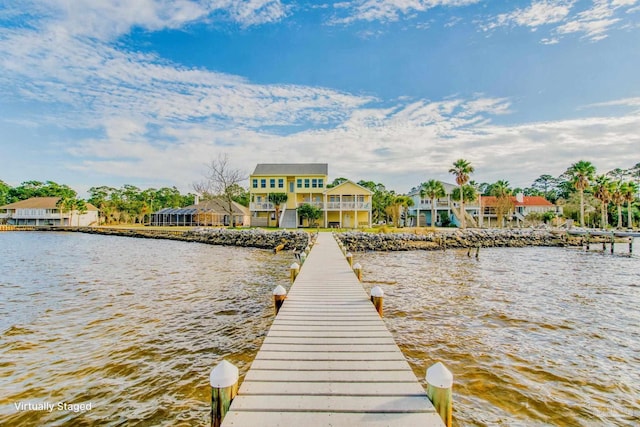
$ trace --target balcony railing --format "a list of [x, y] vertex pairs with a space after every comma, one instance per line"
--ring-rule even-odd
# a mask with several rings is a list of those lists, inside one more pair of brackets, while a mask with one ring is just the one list
[[366, 210], [370, 209], [370, 202], [346, 202], [327, 202], [327, 210]]
[[14, 219], [56, 219], [65, 218], [69, 218], [70, 214], [67, 212], [62, 214], [58, 213], [35, 213], [31, 214], [27, 213], [18, 212], [11, 214], [7, 216]]
[[308, 204], [315, 207], [320, 209], [324, 209], [324, 203], [321, 201], [313, 201], [303, 200], [303, 201], [298, 203], [298, 206], [300, 206], [304, 204]]
[[272, 204], [274, 203], [266, 202], [252, 202], [254, 203], [250, 203], [250, 210], [255, 211], [263, 210], [268, 211], [274, 210], [275, 208], [276, 207]]

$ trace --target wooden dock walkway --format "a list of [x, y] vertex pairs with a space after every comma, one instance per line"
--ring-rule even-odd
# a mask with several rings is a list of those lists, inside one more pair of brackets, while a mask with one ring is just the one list
[[223, 422], [222, 426], [350, 426], [444, 426], [443, 422], [390, 334], [330, 233], [320, 233], [269, 332]]

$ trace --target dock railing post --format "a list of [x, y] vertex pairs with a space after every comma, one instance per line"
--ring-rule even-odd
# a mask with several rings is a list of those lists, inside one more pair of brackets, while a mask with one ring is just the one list
[[295, 280], [299, 272], [300, 267], [295, 261], [290, 267], [290, 278], [292, 284]]
[[275, 313], [277, 315], [283, 303], [286, 298], [286, 290], [283, 286], [279, 285], [273, 290], [274, 303]]
[[612, 232], [611, 239], [611, 244], [610, 253], [613, 254], [614, 254], [615, 237], [613, 233]]
[[238, 391], [238, 378], [239, 380], [238, 368], [229, 362], [224, 360], [213, 368], [210, 374], [210, 383], [212, 392], [211, 411], [211, 426], [216, 427], [220, 426], [230, 406]]
[[350, 267], [352, 267], [353, 263], [353, 256], [349, 251], [346, 255], [347, 262], [348, 262]]
[[301, 265], [304, 264], [304, 263], [306, 259], [306, 255], [307, 257], [306, 253], [302, 252], [300, 255], [300, 263]]
[[633, 237], [629, 237], [629, 254], [631, 255], [633, 252]]
[[427, 387], [427, 396], [431, 401], [447, 427], [452, 427], [452, 394], [453, 374], [440, 362], [438, 362], [427, 369], [426, 375]]
[[357, 263], [353, 266], [353, 269], [359, 281], [362, 281], [362, 268], [361, 264]]
[[383, 302], [384, 294], [383, 289], [378, 286], [376, 286], [371, 289], [370, 293], [372, 302], [377, 311], [381, 318], [382, 316], [383, 318]]

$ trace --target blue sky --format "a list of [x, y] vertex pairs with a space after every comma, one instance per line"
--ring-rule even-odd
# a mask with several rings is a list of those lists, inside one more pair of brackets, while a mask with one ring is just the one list
[[330, 176], [378, 181], [401, 193], [430, 178], [454, 181], [447, 170], [457, 158], [465, 158], [475, 166], [474, 180], [485, 183], [505, 178], [515, 186], [528, 186], [541, 174], [560, 175], [573, 161], [591, 160], [601, 172], [634, 166], [640, 159], [640, 0], [553, 1], [411, 0], [356, 0], [339, 2], [267, 0], [109, 0], [0, 0], [0, 178], [11, 185], [34, 179], [69, 184], [83, 195], [90, 186], [131, 184], [145, 187], [176, 186], [185, 192], [204, 175], [206, 163], [225, 152], [235, 166], [250, 173], [257, 163], [298, 162], [328, 162]]

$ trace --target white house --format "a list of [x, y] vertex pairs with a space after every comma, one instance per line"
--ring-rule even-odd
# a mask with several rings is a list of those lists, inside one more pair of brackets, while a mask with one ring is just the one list
[[0, 206], [0, 210], [5, 210], [6, 212], [3, 216], [8, 224], [17, 225], [22, 225], [45, 226], [49, 225], [80, 226], [89, 226], [98, 224], [98, 209], [90, 203], [86, 203], [86, 212], [81, 213], [77, 210], [68, 211], [62, 210], [57, 205], [61, 197], [35, 197], [28, 199], [2, 206]]

